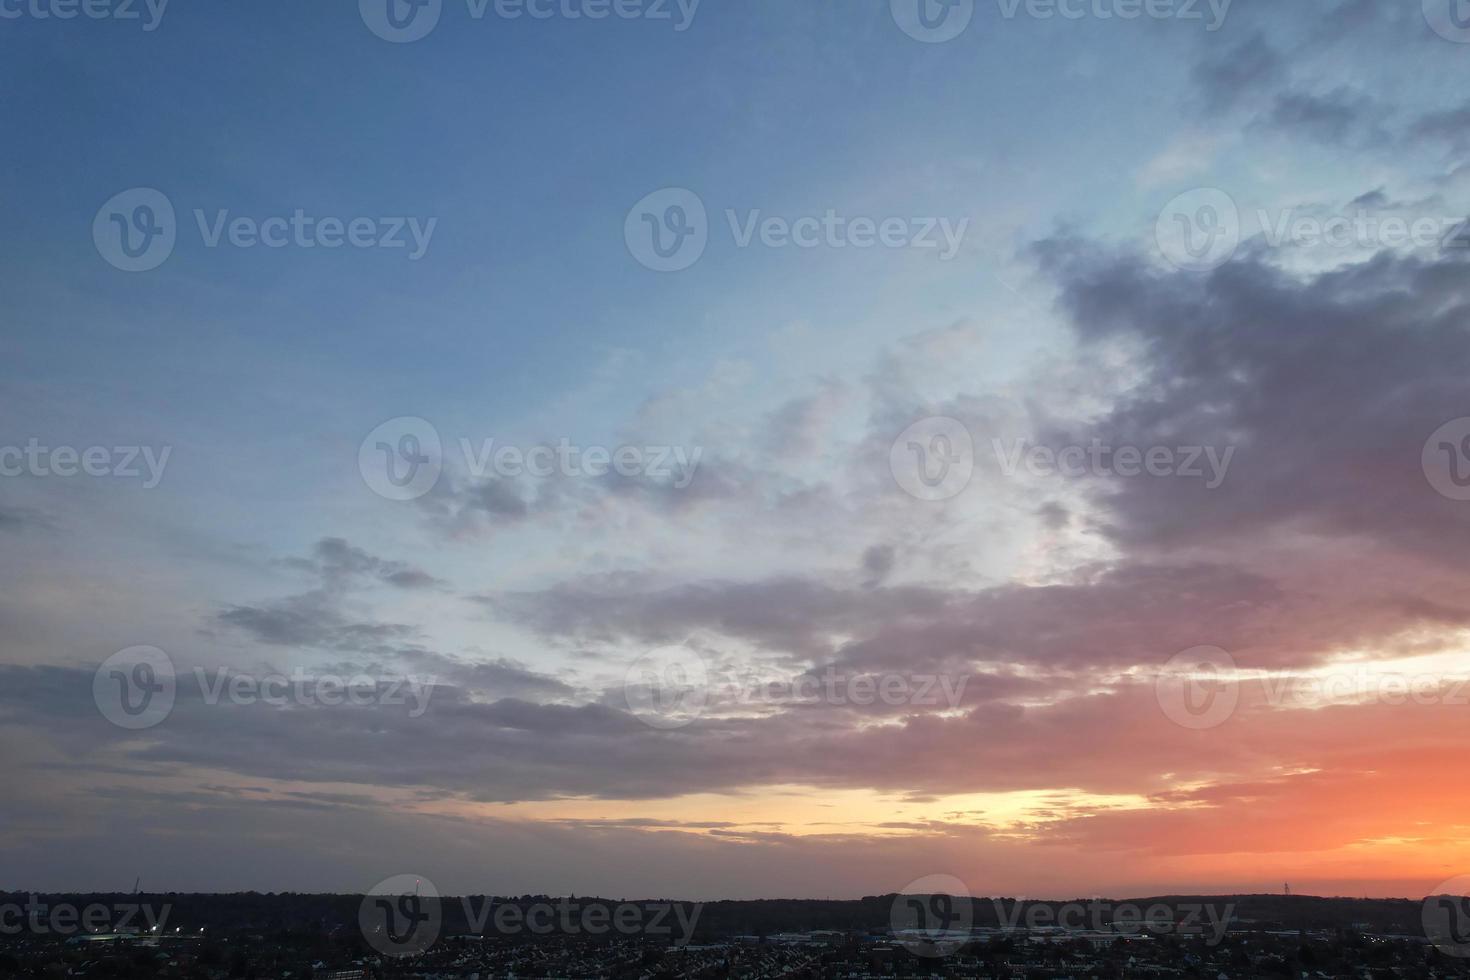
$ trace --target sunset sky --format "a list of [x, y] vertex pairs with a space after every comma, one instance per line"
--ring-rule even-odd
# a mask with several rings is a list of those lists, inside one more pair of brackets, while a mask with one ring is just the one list
[[[393, 874], [424, 875], [443, 893], [570, 893], [636, 898], [862, 897], [948, 874], [976, 893], [1048, 898], [1274, 891], [1417, 898], [1470, 867], [1470, 248], [1445, 247], [1470, 210], [1470, 38], [1428, 0], [1237, 0], [1176, 17], [1034, 15], [986, 0], [953, 38], [926, 37], [900, 0], [708, 0], [658, 16], [509, 18], [449, 0], [426, 37], [385, 38], [372, 3], [170, 3], [154, 23], [116, 19], [0, 17], [0, 220], [0, 889], [88, 889], [364, 891]], [[163, 651], [174, 671], [171, 711], [143, 728], [117, 725], [109, 657], [140, 646]], [[159, 192], [175, 213], [170, 252], [141, 272], [104, 239], [138, 219], [136, 188]], [[371, 219], [371, 245], [249, 244], [233, 221]], [[26, 448], [58, 469], [54, 448], [137, 450], [137, 476], [42, 473]], [[605, 451], [604, 462], [496, 473], [485, 449]], [[261, 704], [209, 685], [296, 673], [307, 695]], [[371, 704], [320, 704], [318, 682], [372, 677]], [[639, 231], [697, 234], [667, 272]], [[399, 488], [382, 467], [422, 451], [431, 476]], [[1159, 451], [1160, 467], [1126, 468], [1116, 448]], [[863, 245], [863, 222], [910, 239]], [[625, 474], [606, 462], [625, 447], [642, 463]], [[779, 234], [806, 217], [810, 248]], [[868, 682], [902, 698], [851, 696]]]

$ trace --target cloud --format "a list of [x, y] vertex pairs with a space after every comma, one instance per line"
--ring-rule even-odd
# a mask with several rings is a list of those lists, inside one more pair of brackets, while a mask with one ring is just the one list
[[1299, 91], [1289, 91], [1278, 94], [1263, 121], [1268, 125], [1290, 135], [1312, 139], [1330, 145], [1364, 145], [1381, 143], [1389, 138], [1382, 124], [1391, 112], [1370, 98], [1345, 86], [1321, 94]]
[[794, 577], [781, 577], [752, 582], [715, 581], [664, 588], [640, 589], [634, 580], [595, 580], [559, 585], [539, 592], [495, 593], [480, 595], [476, 600], [501, 618], [522, 625], [547, 638], [591, 642], [657, 645], [681, 642], [693, 631], [705, 629], [754, 643], [770, 651], [817, 658], [833, 651], [832, 637], [841, 632], [869, 628], [887, 619], [936, 613], [948, 598], [939, 591], [915, 587], [873, 591], [836, 586]]
[[777, 458], [808, 458], [819, 455], [831, 448], [830, 444], [824, 445], [831, 426], [852, 397], [845, 384], [835, 380], [823, 381], [817, 393], [791, 399], [770, 415], [766, 425], [766, 435], [770, 450]]
[[388, 561], [372, 555], [341, 538], [334, 537], [318, 540], [311, 557], [287, 560], [284, 564], [319, 575], [325, 589], [336, 591], [351, 587], [366, 579], [374, 579], [404, 589], [421, 589], [442, 587], [445, 583], [421, 569], [401, 561]]
[[401, 590], [414, 591], [445, 588], [447, 583], [406, 562], [384, 560], [350, 544], [343, 538], [323, 538], [317, 543], [309, 557], [283, 560], [283, 566], [308, 572], [318, 579], [318, 587], [303, 593], [260, 603], [233, 605], [213, 616], [213, 622], [242, 632], [264, 644], [287, 647], [311, 647], [341, 651], [388, 652], [394, 645], [418, 636], [418, 628], [405, 624], [356, 621], [343, 613], [343, 600], [350, 592], [376, 582]]
[[1199, 91], [1202, 104], [1207, 112], [1217, 114], [1233, 108], [1242, 101], [1280, 87], [1285, 81], [1287, 64], [1285, 58], [1272, 46], [1261, 32], [1257, 32], [1226, 49], [1217, 56], [1203, 60], [1193, 69], [1193, 80]]
[[1215, 491], [1178, 478], [1113, 481], [1100, 486], [1108, 516], [1105, 533], [1127, 547], [1226, 541], [1273, 530], [1336, 535], [1442, 562], [1453, 562], [1470, 540], [1470, 514], [1433, 491], [1422, 470], [1421, 451], [1429, 435], [1446, 422], [1465, 414], [1463, 379], [1470, 370], [1470, 288], [1465, 257], [1449, 252], [1430, 257], [1381, 253], [1369, 261], [1301, 279], [1249, 254], [1205, 276], [1160, 272], [1135, 255], [1113, 252], [1077, 240], [1051, 239], [1036, 246], [1041, 262], [1057, 280], [1062, 307], [1086, 347], [1126, 341], [1141, 353], [1135, 365], [1142, 377], [1094, 422], [1054, 427], [1053, 442], [1101, 440], [1112, 446], [1193, 445], [1238, 448], [1228, 480]]
[[1424, 114], [1411, 123], [1408, 130], [1409, 135], [1413, 138], [1439, 140], [1456, 150], [1462, 150], [1466, 147], [1467, 134], [1470, 130], [1470, 101], [1451, 108]]
[[418, 634], [417, 628], [404, 624], [361, 622], [348, 621], [336, 608], [334, 596], [327, 592], [316, 591], [256, 605], [233, 606], [217, 614], [215, 622], [242, 631], [263, 644], [288, 647], [312, 647], [343, 651], [359, 650], [382, 651], [386, 644], [411, 639]]
[[28, 508], [0, 505], [0, 532], [20, 532], [30, 530], [55, 530], [55, 525], [49, 517], [39, 511]]
[[865, 585], [869, 587], [878, 585], [887, 577], [894, 567], [896, 559], [896, 549], [891, 545], [874, 545], [863, 551], [862, 564], [866, 576]]
[[397, 651], [397, 661], [417, 674], [427, 674], [461, 688], [481, 698], [514, 698], [538, 701], [572, 698], [577, 692], [576, 688], [553, 676], [532, 670], [526, 665], [504, 657], [487, 660], [477, 660], [446, 655], [420, 649], [407, 648]]

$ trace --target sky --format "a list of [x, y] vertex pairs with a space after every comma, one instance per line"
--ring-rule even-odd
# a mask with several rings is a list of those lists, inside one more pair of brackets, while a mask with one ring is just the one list
[[0, 297], [0, 888], [312, 891], [363, 892], [400, 873], [425, 877], [443, 894], [588, 894], [633, 898], [861, 897], [946, 875], [974, 893], [1050, 898], [1271, 891], [1417, 897], [1469, 872], [1470, 606], [1470, 152], [1470, 28], [1455, 0], [1149, 0], [528, 0], [209, 4], [0, 0]]

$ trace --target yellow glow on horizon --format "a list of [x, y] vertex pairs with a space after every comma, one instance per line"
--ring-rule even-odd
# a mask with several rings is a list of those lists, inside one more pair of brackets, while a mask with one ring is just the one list
[[696, 833], [809, 836], [899, 836], [916, 833], [959, 832], [972, 829], [1007, 835], [1027, 836], [1039, 825], [1103, 810], [1138, 809], [1152, 805], [1143, 795], [1093, 795], [1072, 789], [1040, 790], [921, 797], [863, 789], [828, 790], [805, 786], [778, 786], [747, 794], [696, 794], [659, 801], [572, 799], [504, 805], [452, 804], [449, 810], [467, 816], [477, 815], [503, 819], [617, 826]]

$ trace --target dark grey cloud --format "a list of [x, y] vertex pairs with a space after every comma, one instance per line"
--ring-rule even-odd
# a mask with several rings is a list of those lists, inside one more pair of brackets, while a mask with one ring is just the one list
[[1425, 114], [1416, 119], [1409, 127], [1409, 135], [1414, 138], [1438, 140], [1457, 150], [1463, 150], [1470, 139], [1470, 101], [1453, 108]]
[[398, 650], [397, 661], [416, 674], [425, 674], [481, 697], [516, 698], [539, 702], [571, 698], [578, 693], [575, 687], [555, 677], [533, 670], [526, 665], [504, 657], [483, 660], [452, 656], [414, 648]]
[[[364, 795], [399, 794], [413, 800], [453, 799], [502, 803], [568, 798], [639, 800], [797, 784], [832, 789], [869, 788], [918, 800], [954, 793], [1072, 788], [1104, 793], [1163, 793], [1172, 787], [1164, 772], [1196, 771], [1203, 751], [1215, 773], [1244, 772], [1263, 757], [1285, 768], [1320, 760], [1329, 733], [1339, 740], [1371, 721], [1385, 738], [1410, 736], [1420, 744], [1456, 747], [1460, 732], [1455, 712], [1394, 714], [1383, 706], [1353, 706], [1310, 715], [1244, 708], [1256, 724], [1232, 727], [1229, 740], [1212, 733], [1184, 733], [1160, 714], [1147, 679], [1116, 678], [1106, 690], [1022, 705], [1002, 700], [977, 701], [958, 714], [914, 713], [882, 727], [838, 724], [830, 712], [789, 711], [770, 717], [704, 717], [679, 730], [654, 730], [630, 714], [602, 705], [538, 705], [507, 698], [490, 704], [473, 702], [452, 689], [435, 689], [426, 712], [416, 717], [403, 706], [290, 706], [208, 704], [188, 674], [181, 677], [175, 711], [143, 738], [111, 728], [91, 704], [91, 672], [75, 669], [60, 678], [0, 667], [0, 727], [64, 753], [89, 752], [98, 776], [132, 798], [154, 791], [149, 779], [169, 780], [201, 769], [232, 774], [248, 787], [264, 780], [332, 784], [326, 791], [274, 787], [279, 806], [355, 810]], [[259, 794], [218, 792], [194, 786], [234, 806]], [[334, 801], [344, 784], [362, 788]], [[165, 780], [158, 792], [178, 790]]]
[[1093, 424], [1052, 427], [1047, 440], [1062, 443], [1099, 439], [1110, 445], [1209, 445], [1238, 448], [1229, 476], [1216, 491], [1178, 478], [1106, 481], [1100, 485], [1108, 515], [1105, 533], [1127, 547], [1235, 539], [1283, 528], [1362, 539], [1365, 547], [1401, 549], [1453, 563], [1470, 543], [1470, 512], [1432, 491], [1420, 460], [1426, 439], [1445, 422], [1467, 414], [1465, 379], [1470, 373], [1470, 260], [1452, 251], [1426, 257], [1380, 253], [1370, 261], [1307, 277], [1291, 274], [1250, 253], [1204, 276], [1159, 271], [1140, 257], [1061, 237], [1040, 243], [1035, 253], [1058, 284], [1061, 304], [1084, 346], [1128, 339], [1144, 351], [1138, 365], [1145, 378]]
[[241, 631], [264, 644], [286, 647], [311, 647], [340, 651], [362, 651], [382, 653], [392, 648], [392, 644], [408, 641], [418, 635], [418, 628], [405, 624], [353, 621], [340, 612], [338, 595], [324, 590], [315, 591], [255, 605], [234, 605], [216, 614], [213, 623]]
[[616, 578], [568, 583], [537, 592], [483, 594], [475, 599], [502, 619], [521, 625], [546, 638], [581, 642], [662, 644], [682, 642], [693, 631], [704, 629], [754, 642], [771, 651], [820, 658], [833, 652], [832, 637], [847, 631], [869, 629], [880, 622], [935, 614], [952, 598], [939, 590], [917, 587], [863, 590], [793, 577], [750, 582], [710, 582], [651, 589], [640, 588], [635, 580]]
[[[1342, 85], [1322, 90], [1292, 76], [1292, 65], [1309, 46], [1285, 54], [1264, 32], [1258, 31], [1224, 50], [1214, 49], [1192, 69], [1195, 98], [1203, 114], [1218, 118], [1237, 111], [1254, 120], [1254, 126], [1297, 139], [1346, 147], [1366, 147], [1386, 143], [1402, 121], [1395, 109], [1364, 92]], [[1344, 3], [1339, 28], [1346, 29], [1348, 21], [1363, 14]], [[1412, 135], [1417, 127], [1408, 127]]]
[[1287, 61], [1269, 42], [1263, 33], [1258, 32], [1197, 64], [1192, 74], [1205, 110], [1211, 113], [1219, 113], [1233, 108], [1244, 99], [1273, 91], [1285, 82]]
[[212, 617], [214, 624], [238, 630], [267, 645], [291, 647], [311, 647], [341, 651], [385, 652], [417, 635], [417, 628], [404, 624], [357, 621], [343, 611], [345, 597], [352, 591], [377, 582], [405, 590], [444, 589], [447, 583], [406, 562], [382, 559], [338, 537], [320, 539], [308, 557], [282, 560], [281, 565], [310, 573], [318, 579], [318, 586], [306, 592], [258, 603], [232, 605]]
[[864, 551], [862, 558], [862, 566], [865, 577], [865, 585], [871, 587], [882, 583], [893, 569], [896, 561], [896, 549], [891, 545], [872, 545]]
[[1059, 503], [1052, 501], [1042, 505], [1037, 512], [1046, 527], [1052, 530], [1059, 530], [1067, 526], [1070, 520], [1070, 515], [1067, 509]]
[[364, 579], [374, 579], [403, 589], [418, 589], [444, 586], [443, 582], [419, 568], [401, 561], [386, 560], [373, 555], [341, 538], [332, 537], [319, 540], [308, 558], [286, 559], [284, 564], [313, 573], [321, 578], [323, 589], [341, 590], [357, 585]]
[[[705, 456], [702, 447], [680, 447], [682, 461], [656, 447], [644, 458], [651, 469], [656, 462], [661, 472], [618, 473], [614, 468], [601, 475], [559, 472], [544, 478], [494, 476], [478, 478], [447, 472], [434, 489], [416, 502], [430, 528], [452, 538], [489, 534], [504, 529], [528, 525], [556, 528], [597, 519], [610, 502], [642, 509], [656, 518], [676, 519], [712, 502], [732, 499], [765, 478], [737, 463]], [[645, 446], [636, 440], [627, 444]]]
[[1346, 87], [1340, 87], [1324, 93], [1293, 91], [1278, 93], [1262, 122], [1294, 137], [1311, 139], [1325, 144], [1351, 146], [1382, 143], [1389, 138], [1385, 125], [1391, 111], [1366, 95]]
[[467, 493], [464, 504], [467, 509], [481, 511], [493, 517], [513, 519], [524, 518], [530, 513], [530, 509], [523, 496], [523, 491], [515, 482], [507, 479], [498, 478], [487, 480], [476, 485]]
[[51, 518], [39, 511], [30, 508], [6, 505], [0, 505], [0, 532], [19, 532], [29, 530], [55, 530], [55, 525]]

